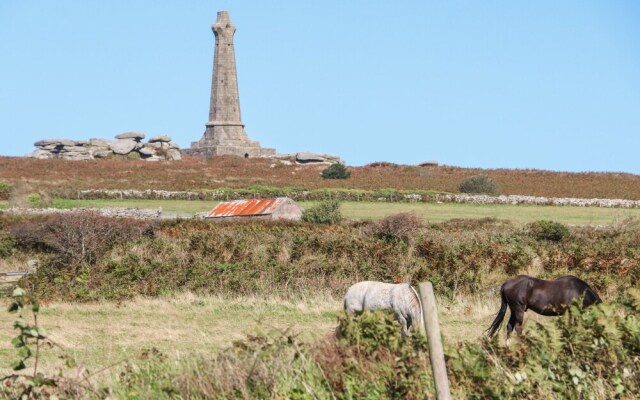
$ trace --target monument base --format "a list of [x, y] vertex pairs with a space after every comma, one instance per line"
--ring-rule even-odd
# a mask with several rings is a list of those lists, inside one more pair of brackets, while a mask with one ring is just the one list
[[204, 147], [181, 149], [181, 154], [184, 156], [189, 156], [203, 158], [209, 158], [222, 155], [233, 155], [246, 158], [263, 157], [272, 156], [276, 154], [276, 150], [271, 148], [238, 146], [229, 146], [220, 145], [213, 147]]

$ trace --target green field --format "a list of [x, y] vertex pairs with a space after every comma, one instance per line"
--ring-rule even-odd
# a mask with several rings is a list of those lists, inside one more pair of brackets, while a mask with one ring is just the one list
[[[490, 217], [510, 220], [516, 223], [526, 223], [542, 219], [558, 221], [566, 224], [585, 225], [606, 225], [631, 217], [640, 218], [640, 209], [631, 209], [588, 207], [513, 205], [487, 205], [440, 203], [401, 203], [379, 202], [342, 202], [341, 209], [344, 217], [354, 220], [375, 220], [390, 215], [403, 212], [413, 212], [430, 222], [435, 223], [458, 218], [483, 218]], [[197, 212], [204, 212], [210, 210], [218, 203], [214, 201], [113, 199], [81, 200], [55, 199], [51, 205], [56, 208], [93, 207], [97, 208], [110, 207], [129, 207], [138, 208], [161, 209], [165, 215], [187, 217], [192, 216]], [[313, 206], [316, 202], [299, 202], [304, 209]]]

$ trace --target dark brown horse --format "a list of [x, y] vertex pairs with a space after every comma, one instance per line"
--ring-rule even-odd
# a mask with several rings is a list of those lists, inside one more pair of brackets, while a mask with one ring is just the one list
[[507, 341], [514, 328], [520, 336], [522, 332], [524, 313], [529, 309], [539, 314], [547, 316], [557, 316], [563, 314], [574, 299], [582, 297], [582, 304], [584, 308], [596, 303], [600, 303], [601, 299], [593, 289], [585, 282], [575, 276], [564, 276], [552, 281], [543, 280], [524, 275], [520, 275], [507, 281], [502, 285], [500, 290], [502, 302], [501, 307], [495, 319], [487, 331], [490, 336], [494, 336], [502, 324], [508, 304], [511, 314], [507, 326]]

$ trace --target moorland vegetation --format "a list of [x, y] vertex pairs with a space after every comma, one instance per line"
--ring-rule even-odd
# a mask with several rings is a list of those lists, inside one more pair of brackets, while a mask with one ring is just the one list
[[608, 298], [619, 296], [628, 288], [636, 286], [640, 277], [640, 223], [636, 220], [625, 221], [611, 227], [568, 227], [544, 220], [521, 227], [502, 220], [454, 220], [444, 223], [427, 225], [411, 214], [394, 215], [379, 221], [346, 223], [249, 222], [237, 223], [214, 223], [198, 220], [180, 220], [156, 221], [108, 218], [89, 212], [78, 213], [31, 217], [0, 215], [0, 252], [11, 257], [37, 257], [42, 261], [37, 274], [31, 278], [39, 298], [82, 301], [127, 299], [138, 295], [156, 296], [185, 290], [225, 295], [265, 295], [276, 291], [285, 297], [323, 291], [339, 296], [352, 282], [365, 279], [400, 282], [432, 281], [439, 295], [454, 299], [458, 293], [473, 294], [483, 293], [510, 276], [525, 272], [534, 264], [540, 265], [542, 279], [567, 274], [577, 274], [591, 283]]
[[[512, 346], [505, 346], [497, 339], [444, 342], [454, 398], [635, 398], [640, 390], [640, 323], [637, 316], [640, 309], [640, 220], [622, 220], [608, 226], [568, 226], [546, 219], [523, 225], [499, 219], [457, 219], [431, 224], [413, 214], [403, 213], [372, 221], [350, 221], [340, 218], [336, 201], [322, 204], [302, 222], [249, 221], [240, 223], [213, 223], [196, 219], [146, 220], [105, 217], [89, 211], [72, 214], [26, 216], [0, 212], [0, 256], [6, 265], [24, 264], [31, 259], [40, 260], [37, 271], [20, 284], [29, 290], [18, 293], [24, 313], [61, 301], [83, 304], [108, 301], [118, 305], [138, 297], [165, 298], [188, 292], [198, 295], [216, 295], [225, 299], [276, 296], [283, 300], [326, 297], [340, 299], [347, 287], [359, 280], [409, 282], [432, 281], [440, 304], [454, 304], [464, 298], [496, 298], [500, 284], [511, 276], [528, 272], [547, 279], [572, 273], [589, 282], [606, 302], [583, 311], [575, 306], [563, 317], [525, 327], [525, 335]], [[0, 396], [17, 397], [23, 392], [34, 398], [56, 395], [62, 398], [282, 398], [434, 398], [425, 340], [420, 334], [403, 339], [396, 321], [387, 314], [372, 313], [353, 320], [338, 312], [335, 333], [329, 332], [319, 340], [305, 342], [291, 329], [262, 332], [232, 343], [228, 349], [176, 360], [152, 347], [118, 365], [117, 380], [92, 384], [83, 377], [51, 374], [3, 379]], [[0, 194], [37, 193], [41, 202], [85, 189], [126, 189], [205, 190], [223, 187], [244, 188], [256, 185], [287, 188], [363, 190], [399, 189], [456, 192], [464, 179], [483, 174], [495, 182], [501, 193], [564, 197], [640, 199], [640, 177], [629, 174], [575, 174], [541, 171], [473, 170], [450, 167], [403, 166], [384, 163], [350, 169], [349, 179], [322, 179], [320, 167], [273, 165], [268, 161], [221, 157], [208, 161], [188, 159], [178, 163], [140, 163], [115, 160], [78, 162], [0, 158]], [[50, 335], [25, 322], [18, 323], [22, 339], [13, 343], [28, 371], [32, 371], [31, 339], [46, 341]]]
[[258, 186], [294, 190], [335, 189], [376, 191], [383, 190], [428, 190], [438, 192], [458, 193], [460, 185], [465, 179], [484, 174], [496, 185], [498, 194], [523, 195], [553, 197], [627, 199], [635, 200], [640, 199], [640, 176], [626, 173], [605, 173], [593, 172], [577, 173], [536, 170], [517, 170], [505, 169], [485, 170], [447, 166], [423, 166], [401, 165], [381, 162], [359, 167], [346, 167], [351, 174], [348, 179], [322, 179], [321, 174], [326, 166], [285, 165], [266, 159], [245, 159], [229, 156], [222, 156], [207, 160], [186, 158], [178, 162], [147, 163], [143, 161], [109, 160], [84, 161], [80, 163], [63, 160], [41, 160], [19, 157], [0, 157], [0, 181], [12, 186], [17, 192], [45, 192], [54, 197], [76, 198], [78, 190], [99, 189], [112, 189], [163, 190], [176, 191], [193, 190], [200, 191], [224, 188], [245, 189]]
[[[34, 296], [45, 302], [66, 300], [76, 302], [121, 301], [139, 296], [169, 296], [185, 291], [226, 297], [279, 295], [284, 299], [325, 293], [339, 298], [353, 281], [369, 279], [394, 282], [431, 280], [442, 301], [455, 302], [461, 295], [493, 296], [503, 279], [527, 271], [537, 264], [539, 277], [549, 278], [575, 273], [591, 283], [609, 304], [584, 311], [576, 310], [550, 324], [531, 326], [515, 347], [507, 348], [494, 341], [450, 343], [446, 349], [454, 394], [468, 398], [505, 397], [538, 398], [542, 395], [570, 398], [633, 396], [640, 387], [637, 362], [640, 352], [640, 326], [636, 316], [640, 299], [635, 291], [640, 275], [640, 222], [631, 219], [609, 227], [566, 227], [546, 220], [520, 227], [501, 220], [457, 220], [429, 225], [410, 214], [395, 215], [379, 221], [327, 223], [279, 222], [212, 223], [194, 220], [149, 221], [106, 218], [87, 211], [76, 215], [26, 216], [0, 215], [0, 249], [6, 258], [38, 258], [41, 263], [36, 274], [28, 278]], [[373, 314], [355, 321], [339, 316], [337, 334], [308, 344], [287, 331], [252, 336], [209, 358], [199, 356], [175, 364], [159, 351], [145, 351], [145, 358], [127, 363], [118, 382], [112, 382], [108, 390], [123, 398], [259, 398], [420, 398], [433, 391], [423, 338], [418, 335], [404, 339], [395, 321], [387, 315]], [[56, 388], [71, 397], [94, 397], [98, 389], [58, 382]], [[41, 379], [43, 393], [53, 390]], [[14, 394], [19, 385], [5, 391]]]

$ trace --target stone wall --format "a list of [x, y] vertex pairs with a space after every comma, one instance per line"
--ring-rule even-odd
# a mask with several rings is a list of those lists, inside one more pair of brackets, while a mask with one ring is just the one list
[[142, 159], [148, 161], [181, 160], [180, 146], [172, 142], [171, 136], [161, 135], [152, 137], [145, 144], [141, 141], [146, 136], [142, 133], [134, 132], [127, 132], [116, 136], [114, 140], [93, 138], [88, 140], [50, 139], [41, 140], [33, 144], [38, 149], [26, 156], [41, 159], [59, 158], [71, 160], [87, 160], [104, 158]]
[[162, 218], [162, 210], [131, 208], [79, 208], [67, 209], [45, 208], [8, 208], [10, 209], [0, 210], [0, 213], [6, 212], [6, 213], [26, 215], [40, 215], [63, 214], [86, 211], [96, 212], [107, 217], [129, 218], [148, 219]]
[[[640, 208], [640, 200], [583, 198], [564, 198], [516, 195], [503, 195], [497, 196], [458, 194], [435, 194], [425, 195], [417, 193], [405, 193], [390, 197], [375, 197], [367, 200], [387, 201], [459, 203], [474, 204], [539, 205], [589, 207], [620, 208]], [[77, 198], [127, 198], [158, 199], [187, 199], [214, 200], [212, 201], [246, 198], [247, 194], [237, 193], [230, 194], [222, 190], [215, 190], [211, 192], [180, 191], [149, 190], [106, 190], [94, 189], [77, 191]], [[289, 191], [286, 196], [298, 201], [321, 200], [312, 196], [310, 191]], [[343, 201], [358, 201], [367, 196], [357, 190], [353, 196], [349, 196], [349, 191], [341, 193]]]

